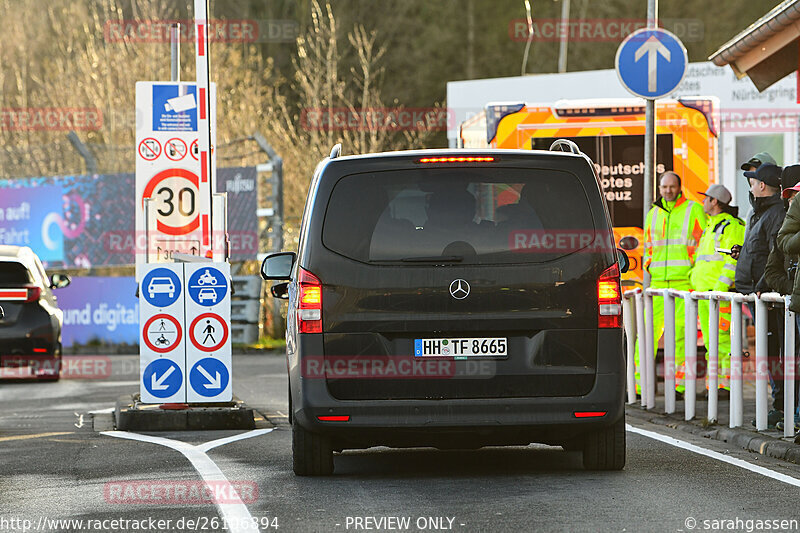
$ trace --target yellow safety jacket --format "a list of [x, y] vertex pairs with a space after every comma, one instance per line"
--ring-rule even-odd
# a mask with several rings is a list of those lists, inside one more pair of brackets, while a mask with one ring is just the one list
[[693, 289], [699, 291], [728, 291], [733, 287], [736, 268], [736, 260], [729, 255], [716, 252], [716, 248], [729, 249], [734, 245], [742, 245], [744, 241], [745, 225], [743, 221], [728, 213], [721, 213], [710, 218], [702, 235], [698, 246], [694, 265], [690, 272], [690, 281]]
[[701, 205], [696, 202], [687, 200], [681, 192], [675, 202], [667, 202], [662, 198], [657, 201], [648, 213], [646, 220], [643, 266], [651, 274], [651, 280], [659, 281], [688, 280], [688, 276], [695, 260], [695, 249], [705, 226], [706, 218]]

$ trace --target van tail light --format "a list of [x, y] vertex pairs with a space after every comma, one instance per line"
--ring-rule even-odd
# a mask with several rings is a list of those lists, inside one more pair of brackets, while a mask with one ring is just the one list
[[299, 269], [298, 292], [298, 306], [297, 315], [298, 329], [299, 333], [322, 333], [322, 285], [319, 279], [311, 273], [301, 268]]
[[601, 275], [598, 281], [598, 328], [618, 328], [622, 326], [622, 303], [621, 298], [620, 275], [618, 265], [615, 263], [604, 271]]
[[25, 302], [27, 303], [37, 301], [40, 299], [42, 290], [40, 286], [31, 285], [26, 287], [27, 291], [27, 296]]

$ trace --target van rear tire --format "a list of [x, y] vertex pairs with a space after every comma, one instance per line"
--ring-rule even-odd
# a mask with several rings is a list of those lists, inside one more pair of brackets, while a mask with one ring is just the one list
[[325, 476], [333, 474], [334, 467], [333, 460], [333, 450], [330, 437], [306, 430], [295, 420], [292, 426], [292, 441], [293, 471], [298, 476]]
[[584, 441], [583, 450], [583, 460], [584, 468], [588, 470], [602, 470], [607, 471], [624, 469], [626, 459], [626, 446], [625, 419], [624, 415], [615, 423], [609, 427], [587, 434]]

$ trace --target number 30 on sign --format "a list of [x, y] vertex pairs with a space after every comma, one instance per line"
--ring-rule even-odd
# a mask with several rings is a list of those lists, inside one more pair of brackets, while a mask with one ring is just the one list
[[165, 234], [174, 236], [185, 235], [198, 229], [200, 222], [197, 202], [199, 191], [199, 177], [191, 171], [176, 168], [164, 170], [152, 177], [143, 191], [142, 203], [147, 198], [153, 198], [158, 231]]

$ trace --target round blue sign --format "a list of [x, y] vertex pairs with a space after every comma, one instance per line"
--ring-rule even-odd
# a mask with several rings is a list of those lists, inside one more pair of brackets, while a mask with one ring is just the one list
[[171, 360], [162, 358], [155, 360], [148, 364], [143, 373], [143, 384], [147, 391], [155, 397], [160, 398], [167, 398], [178, 392], [183, 382], [182, 372], [178, 364]]
[[208, 307], [221, 303], [227, 293], [227, 280], [221, 271], [213, 267], [202, 267], [193, 273], [190, 277], [187, 286], [187, 290], [192, 300], [201, 305]]
[[164, 268], [156, 268], [147, 273], [143, 278], [140, 288], [140, 293], [148, 303], [156, 307], [163, 308], [175, 303], [179, 298], [181, 291], [181, 281], [178, 275], [171, 270]]
[[619, 79], [628, 91], [643, 98], [652, 99], [663, 97], [676, 89], [684, 78], [688, 64], [687, 52], [681, 41], [670, 32], [659, 28], [645, 29], [638, 30], [630, 35], [622, 42], [617, 51], [615, 64]]
[[219, 395], [227, 388], [229, 380], [229, 372], [225, 364], [218, 360], [213, 358], [204, 358], [197, 362], [190, 371], [189, 378], [190, 385], [195, 392], [204, 397], [211, 397]]

